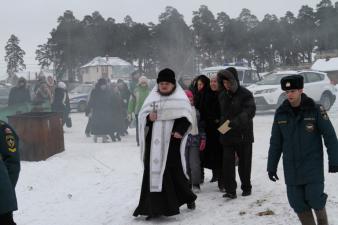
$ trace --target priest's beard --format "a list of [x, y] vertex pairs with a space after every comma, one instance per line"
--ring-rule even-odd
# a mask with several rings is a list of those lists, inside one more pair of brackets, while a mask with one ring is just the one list
[[166, 93], [162, 93], [159, 89], [159, 87], [157, 91], [161, 96], [170, 96], [176, 89], [176, 84], [174, 87], [170, 92]]

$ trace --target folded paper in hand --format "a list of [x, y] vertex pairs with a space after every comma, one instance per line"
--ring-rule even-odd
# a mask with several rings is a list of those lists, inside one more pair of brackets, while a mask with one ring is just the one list
[[229, 125], [230, 121], [228, 120], [224, 122], [218, 129], [219, 132], [223, 134], [227, 133], [231, 128], [230, 126], [229, 128]]

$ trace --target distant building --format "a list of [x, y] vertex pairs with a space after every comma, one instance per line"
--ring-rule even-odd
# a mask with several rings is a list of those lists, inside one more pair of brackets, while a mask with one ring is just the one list
[[311, 69], [320, 71], [325, 72], [327, 73], [329, 77], [333, 82], [334, 84], [338, 84], [338, 57], [330, 58], [328, 57], [324, 59], [322, 58], [317, 59], [312, 66]]
[[128, 62], [118, 57], [96, 57], [88, 63], [80, 67], [80, 75], [83, 82], [96, 82], [99, 78], [117, 79], [129, 79], [130, 74], [135, 70], [134, 66]]

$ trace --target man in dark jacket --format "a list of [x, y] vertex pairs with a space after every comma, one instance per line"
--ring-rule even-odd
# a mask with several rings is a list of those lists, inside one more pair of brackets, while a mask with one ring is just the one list
[[2, 121], [0, 121], [0, 225], [15, 225], [15, 222], [13, 220], [13, 211], [17, 210], [17, 203], [15, 191], [15, 187], [18, 180], [20, 169], [20, 163], [18, 147], [18, 138], [13, 129], [9, 125]]
[[314, 209], [316, 214], [319, 225], [328, 225], [325, 207], [327, 196], [324, 192], [324, 174], [322, 137], [324, 137], [325, 145], [327, 149], [329, 162], [329, 172], [338, 172], [338, 143], [336, 134], [327, 114], [323, 107], [314, 103], [312, 99], [303, 94], [303, 77], [299, 75], [285, 76], [281, 81], [281, 87], [286, 92], [287, 98], [280, 107], [276, 111], [271, 135], [267, 169], [269, 177], [274, 182], [278, 180], [277, 171], [277, 165], [283, 152], [283, 163], [285, 180], [287, 188], [287, 194], [290, 205], [298, 215], [300, 220], [303, 225], [315, 225], [312, 209]]
[[17, 86], [11, 88], [9, 95], [8, 102], [8, 106], [11, 106], [17, 104], [29, 102], [31, 101], [30, 94], [30, 93], [27, 87], [26, 86], [26, 79], [21, 77], [18, 81]]
[[246, 196], [251, 195], [251, 175], [252, 153], [252, 144], [254, 140], [253, 133], [253, 117], [255, 116], [256, 108], [253, 96], [251, 92], [240, 85], [237, 72], [235, 68], [231, 67], [220, 71], [217, 74], [221, 89], [222, 89], [219, 96], [221, 114], [219, 131], [221, 132], [220, 139], [223, 149], [222, 174], [225, 190], [223, 197], [233, 199], [237, 197], [236, 192], [237, 185], [236, 181], [235, 162], [235, 154], [236, 152], [239, 158], [238, 166], [238, 170], [241, 182], [242, 196]]

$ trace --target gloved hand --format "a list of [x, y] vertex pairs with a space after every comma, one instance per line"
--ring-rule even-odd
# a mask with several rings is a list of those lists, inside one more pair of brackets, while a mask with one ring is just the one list
[[337, 173], [338, 171], [338, 166], [329, 166], [329, 173]]
[[278, 179], [279, 181], [279, 179], [276, 172], [268, 172], [269, 179], [274, 182], [276, 182]]
[[200, 144], [200, 148], [199, 146], [200, 151], [204, 151], [204, 150], [206, 146], [206, 139], [201, 139]]

